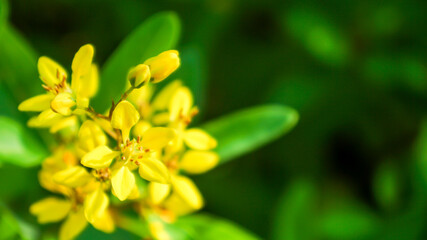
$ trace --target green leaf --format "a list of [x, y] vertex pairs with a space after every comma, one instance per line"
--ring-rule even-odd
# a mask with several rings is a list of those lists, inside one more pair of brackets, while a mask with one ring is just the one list
[[273, 239], [282, 240], [282, 239], [293, 240], [305, 240], [316, 239], [312, 230], [308, 231], [308, 229], [312, 229], [315, 224], [316, 209], [316, 204], [318, 200], [318, 192], [315, 185], [311, 182], [306, 180], [298, 180], [293, 183], [290, 186], [279, 200], [273, 227]]
[[374, 177], [373, 188], [375, 197], [380, 206], [387, 210], [392, 210], [398, 205], [401, 189], [401, 180], [397, 166], [390, 162], [386, 162], [381, 164], [378, 169]]
[[41, 87], [41, 82], [38, 78], [38, 74], [36, 65], [37, 59], [36, 53], [32, 49], [16, 30], [11, 27], [6, 25], [0, 32], [0, 81], [4, 82], [15, 98], [19, 102], [31, 96], [38, 94], [44, 90]]
[[129, 240], [134, 240], [141, 239], [141, 238], [126, 231], [121, 229], [117, 229], [112, 233], [108, 234], [100, 231], [96, 229], [92, 226], [90, 225], [75, 239], [80, 240], [86, 240], [99, 239], [120, 240], [124, 239]]
[[33, 240], [37, 239], [38, 231], [31, 225], [21, 220], [12, 213], [7, 207], [4, 203], [0, 202], [0, 239], [3, 240], [15, 239], [28, 240]]
[[5, 23], [8, 17], [8, 5], [6, 0], [0, 0], [0, 32]]
[[352, 205], [354, 206], [350, 206], [333, 209], [327, 211], [319, 221], [319, 231], [321, 236], [324, 237], [320, 239], [335, 239], [339, 240], [352, 239], [369, 239], [374, 236], [379, 228], [380, 224], [379, 220], [373, 213], [366, 209], [362, 207]]
[[0, 116], [0, 162], [6, 162], [20, 166], [25, 167], [29, 167], [34, 166], [40, 163], [47, 154], [45, 149], [43, 147], [23, 126], [14, 120], [7, 117]]
[[99, 96], [94, 99], [93, 103], [95, 107], [102, 111], [107, 109], [110, 104], [110, 100], [118, 98], [125, 88], [127, 80], [127, 74], [130, 68], [141, 63], [147, 59], [167, 50], [174, 48], [179, 37], [180, 29], [180, 23], [176, 14], [171, 12], [162, 12], [150, 18], [143, 23], [124, 40], [106, 62], [102, 70], [99, 92]]
[[220, 239], [247, 240], [255, 240], [260, 238], [251, 233], [230, 221], [209, 215], [205, 214], [196, 214], [179, 218], [175, 225], [183, 229], [190, 233], [193, 239], [215, 240]]
[[19, 234], [20, 230], [18, 223], [10, 211], [7, 210], [5, 206], [1, 203], [0, 212], [0, 239], [18, 239]]
[[218, 146], [216, 150], [219, 154], [223, 163], [249, 152], [253, 151], [260, 147], [284, 134], [293, 128], [298, 121], [298, 113], [293, 109], [288, 107], [277, 105], [265, 105], [240, 111], [210, 122], [201, 127], [214, 136], [218, 142]]
[[283, 14], [284, 18], [284, 22], [289, 33], [307, 49], [307, 51], [320, 61], [335, 66], [341, 66], [347, 62], [350, 54], [350, 49], [348, 41], [344, 34], [341, 33], [340, 29], [331, 21], [322, 15], [320, 12], [311, 10], [308, 8], [291, 8], [287, 14]]

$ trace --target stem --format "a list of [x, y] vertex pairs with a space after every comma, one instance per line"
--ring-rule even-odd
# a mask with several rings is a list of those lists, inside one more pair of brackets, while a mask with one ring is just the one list
[[111, 119], [113, 112], [117, 105], [121, 102], [127, 99], [128, 95], [136, 88], [132, 86], [127, 90], [125, 91], [117, 103], [113, 103], [115, 102], [113, 100], [112, 106], [109, 113], [109, 119]]
[[86, 111], [88, 111], [88, 112], [93, 114], [95, 117], [104, 119], [109, 121], [110, 119], [110, 118], [101, 114], [96, 112], [92, 107], [88, 107], [87, 109], [86, 107]]

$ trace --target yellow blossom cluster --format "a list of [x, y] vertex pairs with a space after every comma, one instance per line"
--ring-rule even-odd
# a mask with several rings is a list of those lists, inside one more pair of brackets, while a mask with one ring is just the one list
[[93, 64], [94, 50], [92, 45], [88, 44], [81, 47], [75, 55], [71, 65], [71, 83], [68, 82], [68, 74], [64, 68], [48, 57], [39, 57], [38, 70], [46, 93], [26, 100], [19, 105], [19, 110], [26, 111], [40, 112], [38, 116], [31, 118], [28, 123], [29, 127], [49, 128], [51, 133], [57, 136], [58, 142], [52, 149], [52, 155], [43, 161], [39, 176], [41, 186], [56, 194], [32, 204], [29, 211], [35, 215], [40, 223], [49, 223], [64, 220], [59, 230], [59, 240], [73, 239], [81, 233], [88, 224], [101, 231], [108, 233], [114, 231], [116, 226], [120, 226], [121, 212], [124, 201], [133, 207], [142, 219], [146, 219], [153, 238], [168, 238], [160, 225], [149, 222], [149, 216], [155, 214], [166, 221], [173, 221], [178, 216], [198, 210], [203, 207], [203, 198], [193, 182], [186, 174], [198, 174], [208, 171], [218, 163], [219, 157], [213, 150], [217, 144], [216, 140], [200, 128], [187, 128], [199, 110], [194, 106], [192, 92], [177, 79], [155, 94], [155, 84], [165, 79], [179, 67], [180, 59], [177, 50], [165, 51], [130, 69], [127, 76], [129, 86], [118, 101], [104, 114], [96, 112], [90, 104], [90, 99], [97, 93], [99, 80], [97, 65]]

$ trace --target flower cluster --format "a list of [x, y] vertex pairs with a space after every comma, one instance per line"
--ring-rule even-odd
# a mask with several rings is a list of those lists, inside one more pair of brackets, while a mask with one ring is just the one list
[[41, 57], [38, 62], [38, 70], [46, 93], [31, 98], [19, 104], [19, 110], [41, 112], [38, 116], [31, 118], [28, 123], [29, 127], [48, 128], [52, 134], [56, 134], [58, 141], [52, 149], [53, 154], [44, 160], [39, 175], [40, 185], [57, 195], [35, 202], [30, 208], [30, 212], [35, 215], [40, 223], [56, 222], [65, 219], [60, 228], [59, 237], [62, 240], [75, 238], [89, 224], [101, 231], [108, 233], [114, 231], [116, 225], [121, 225], [121, 212], [126, 206], [130, 206], [145, 220], [154, 238], [165, 239], [169, 237], [156, 222], [150, 222], [150, 216], [155, 215], [167, 222], [172, 222], [178, 216], [198, 210], [203, 207], [203, 198], [194, 183], [184, 174], [200, 174], [212, 168], [220, 161], [218, 156], [213, 150], [217, 144], [216, 140], [200, 128], [187, 128], [199, 110], [194, 106], [191, 91], [178, 80], [173, 81], [155, 95], [155, 84], [165, 79], [180, 66], [179, 52], [172, 50], [166, 51], [130, 69], [128, 76], [128, 88], [117, 103], [113, 103], [109, 111], [103, 114], [96, 112], [90, 104], [90, 99], [96, 94], [98, 87], [98, 69], [93, 62], [94, 52], [93, 46], [88, 44], [81, 47], [74, 57], [71, 67], [71, 85], [66, 70], [48, 57]]

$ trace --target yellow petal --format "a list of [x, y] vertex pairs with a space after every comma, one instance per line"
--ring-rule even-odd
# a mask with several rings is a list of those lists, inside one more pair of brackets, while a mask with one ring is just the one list
[[133, 135], [136, 136], [143, 136], [143, 135], [147, 130], [151, 128], [151, 124], [149, 122], [145, 121], [139, 121], [135, 126], [133, 129]]
[[165, 125], [169, 123], [169, 113], [167, 112], [162, 112], [164, 113], [159, 113], [153, 116], [152, 119], [152, 123], [155, 125]]
[[186, 131], [185, 130], [184, 139], [185, 143], [191, 148], [197, 150], [209, 150], [215, 148], [217, 145], [217, 141], [207, 133], [201, 129], [194, 128]]
[[151, 181], [161, 183], [168, 183], [169, 181], [169, 172], [165, 165], [160, 161], [156, 159], [148, 158], [144, 158], [140, 160], [140, 162], [139, 173], [141, 177], [149, 181]]
[[49, 133], [55, 133], [63, 129], [68, 128], [76, 128], [78, 123], [78, 118], [75, 116], [69, 116], [71, 117], [67, 117], [60, 120], [54, 124], [52, 126], [49, 131], [51, 132]]
[[133, 105], [127, 101], [121, 101], [116, 107], [112, 115], [111, 124], [113, 128], [120, 129], [122, 132], [123, 137], [123, 141], [126, 141], [129, 137], [129, 132], [132, 127], [137, 123], [140, 117], [139, 113], [137, 111]]
[[53, 175], [53, 180], [59, 184], [60, 184], [73, 188], [82, 186], [89, 182], [92, 178], [92, 176], [88, 173], [86, 169], [80, 166], [74, 166], [58, 172], [57, 173]]
[[148, 65], [142, 64], [140, 64], [135, 67], [131, 69], [128, 73], [127, 78], [130, 83], [133, 87], [138, 88], [142, 87], [144, 82], [148, 82], [150, 80], [151, 76], [150, 67], [149, 69]]
[[61, 67], [58, 63], [47, 57], [43, 56], [39, 58], [38, 63], [38, 69], [40, 77], [40, 78], [47, 86], [52, 87], [60, 83], [65, 79], [67, 78], [67, 74], [63, 67]]
[[174, 191], [191, 207], [196, 210], [202, 208], [203, 204], [203, 199], [198, 189], [192, 180], [186, 177], [182, 176], [176, 176], [172, 178], [172, 183]]
[[160, 204], [169, 194], [171, 190], [171, 188], [170, 184], [163, 184], [154, 182], [150, 182], [148, 186], [149, 195], [150, 199], [153, 203], [154, 204]]
[[83, 46], [82, 46], [75, 55], [73, 59], [72, 66], [72, 71], [75, 72], [79, 72], [82, 74], [88, 73], [91, 67], [94, 54], [94, 49], [92, 45], [91, 44], [87, 44]]
[[189, 173], [196, 174], [204, 173], [205, 172], [211, 169], [217, 165], [219, 161], [219, 155], [216, 153], [212, 151], [207, 151], [189, 150], [183, 156], [179, 166], [182, 169]]
[[93, 63], [88, 73], [83, 76], [82, 77], [80, 85], [80, 89], [76, 90], [77, 95], [82, 97], [85, 98], [90, 98], [94, 96], [97, 92], [98, 91], [99, 79], [99, 74], [98, 67], [94, 64]]
[[28, 99], [24, 101], [18, 106], [18, 110], [21, 111], [31, 111], [40, 112], [46, 110], [50, 108], [50, 104], [51, 100], [55, 97], [51, 94], [41, 94], [43, 95], [38, 95]]
[[172, 97], [169, 105], [170, 121], [174, 121], [180, 117], [181, 116], [187, 116], [189, 113], [193, 104], [193, 98], [190, 90], [186, 87], [181, 87], [177, 89]]
[[178, 88], [182, 86], [182, 81], [180, 80], [174, 80], [174, 81], [170, 83], [161, 90], [154, 99], [152, 104], [154, 109], [159, 110], [165, 110], [169, 107], [170, 100], [174, 93]]
[[115, 229], [115, 227], [113, 219], [110, 212], [107, 210], [106, 210], [99, 216], [95, 218], [91, 224], [97, 229], [106, 233], [110, 233], [114, 231]]
[[150, 232], [153, 236], [155, 239], [162, 240], [170, 240], [172, 239], [168, 232], [166, 231], [162, 222], [158, 221], [150, 221], [148, 224]]
[[141, 141], [141, 143], [144, 148], [153, 149], [159, 149], [164, 147], [176, 137], [176, 134], [174, 130], [170, 128], [160, 127], [156, 127], [148, 129], [144, 132], [143, 137]]
[[31, 127], [49, 127], [58, 122], [59, 120], [63, 118], [64, 117], [60, 114], [54, 112], [50, 109], [48, 109], [40, 113], [37, 117], [29, 119], [28, 126]]
[[37, 216], [38, 223], [44, 224], [45, 223], [56, 222], [66, 217], [69, 212], [71, 208], [71, 202], [69, 201], [53, 197], [49, 197], [35, 203], [30, 206], [30, 213]]
[[178, 68], [180, 64], [180, 60], [178, 51], [174, 50], [169, 50], [164, 52], [163, 52], [156, 56], [146, 60], [143, 64], [149, 65], [153, 82], [158, 82], [163, 80], [171, 74]]
[[117, 197], [122, 201], [126, 200], [131, 193], [133, 188], [134, 188], [135, 182], [135, 177], [128, 167], [124, 166], [123, 166], [114, 172], [111, 180], [113, 189]]
[[104, 213], [107, 209], [109, 204], [109, 199], [107, 195], [104, 191], [101, 185], [99, 183], [99, 187], [96, 190], [91, 193], [87, 195], [84, 201], [84, 213], [87, 220], [91, 223], [93, 223], [95, 219], [97, 219], [101, 218]]
[[81, 208], [76, 212], [71, 212], [65, 222], [61, 225], [59, 233], [59, 240], [71, 240], [78, 236], [86, 227], [88, 223], [85, 218], [83, 210], [83, 208]]
[[62, 92], [64, 93], [59, 93], [51, 102], [50, 107], [51, 105], [52, 110], [62, 115], [67, 116], [71, 114], [73, 109], [72, 109], [76, 104], [75, 100], [71, 94], [70, 93]]
[[83, 150], [84, 152], [88, 152], [99, 146], [107, 145], [108, 141], [107, 137], [104, 133], [100, 126], [98, 124], [91, 120], [86, 120], [81, 126], [78, 135], [78, 144], [79, 148]]
[[117, 151], [112, 151], [111, 149], [104, 145], [102, 145], [97, 147], [83, 156], [81, 162], [81, 164], [87, 167], [96, 169], [100, 169], [108, 167], [111, 163], [115, 157], [116, 157], [121, 153]]
[[127, 199], [134, 200], [134, 199], [138, 199], [140, 197], [140, 193], [138, 187], [137, 183], [136, 185], [135, 183], [134, 187], [131, 192]]
[[166, 209], [172, 212], [176, 215], [179, 216], [186, 215], [198, 209], [196, 209], [192, 208], [189, 204], [176, 193], [172, 193], [170, 197], [169, 197], [165, 200], [163, 205], [164, 205]]

